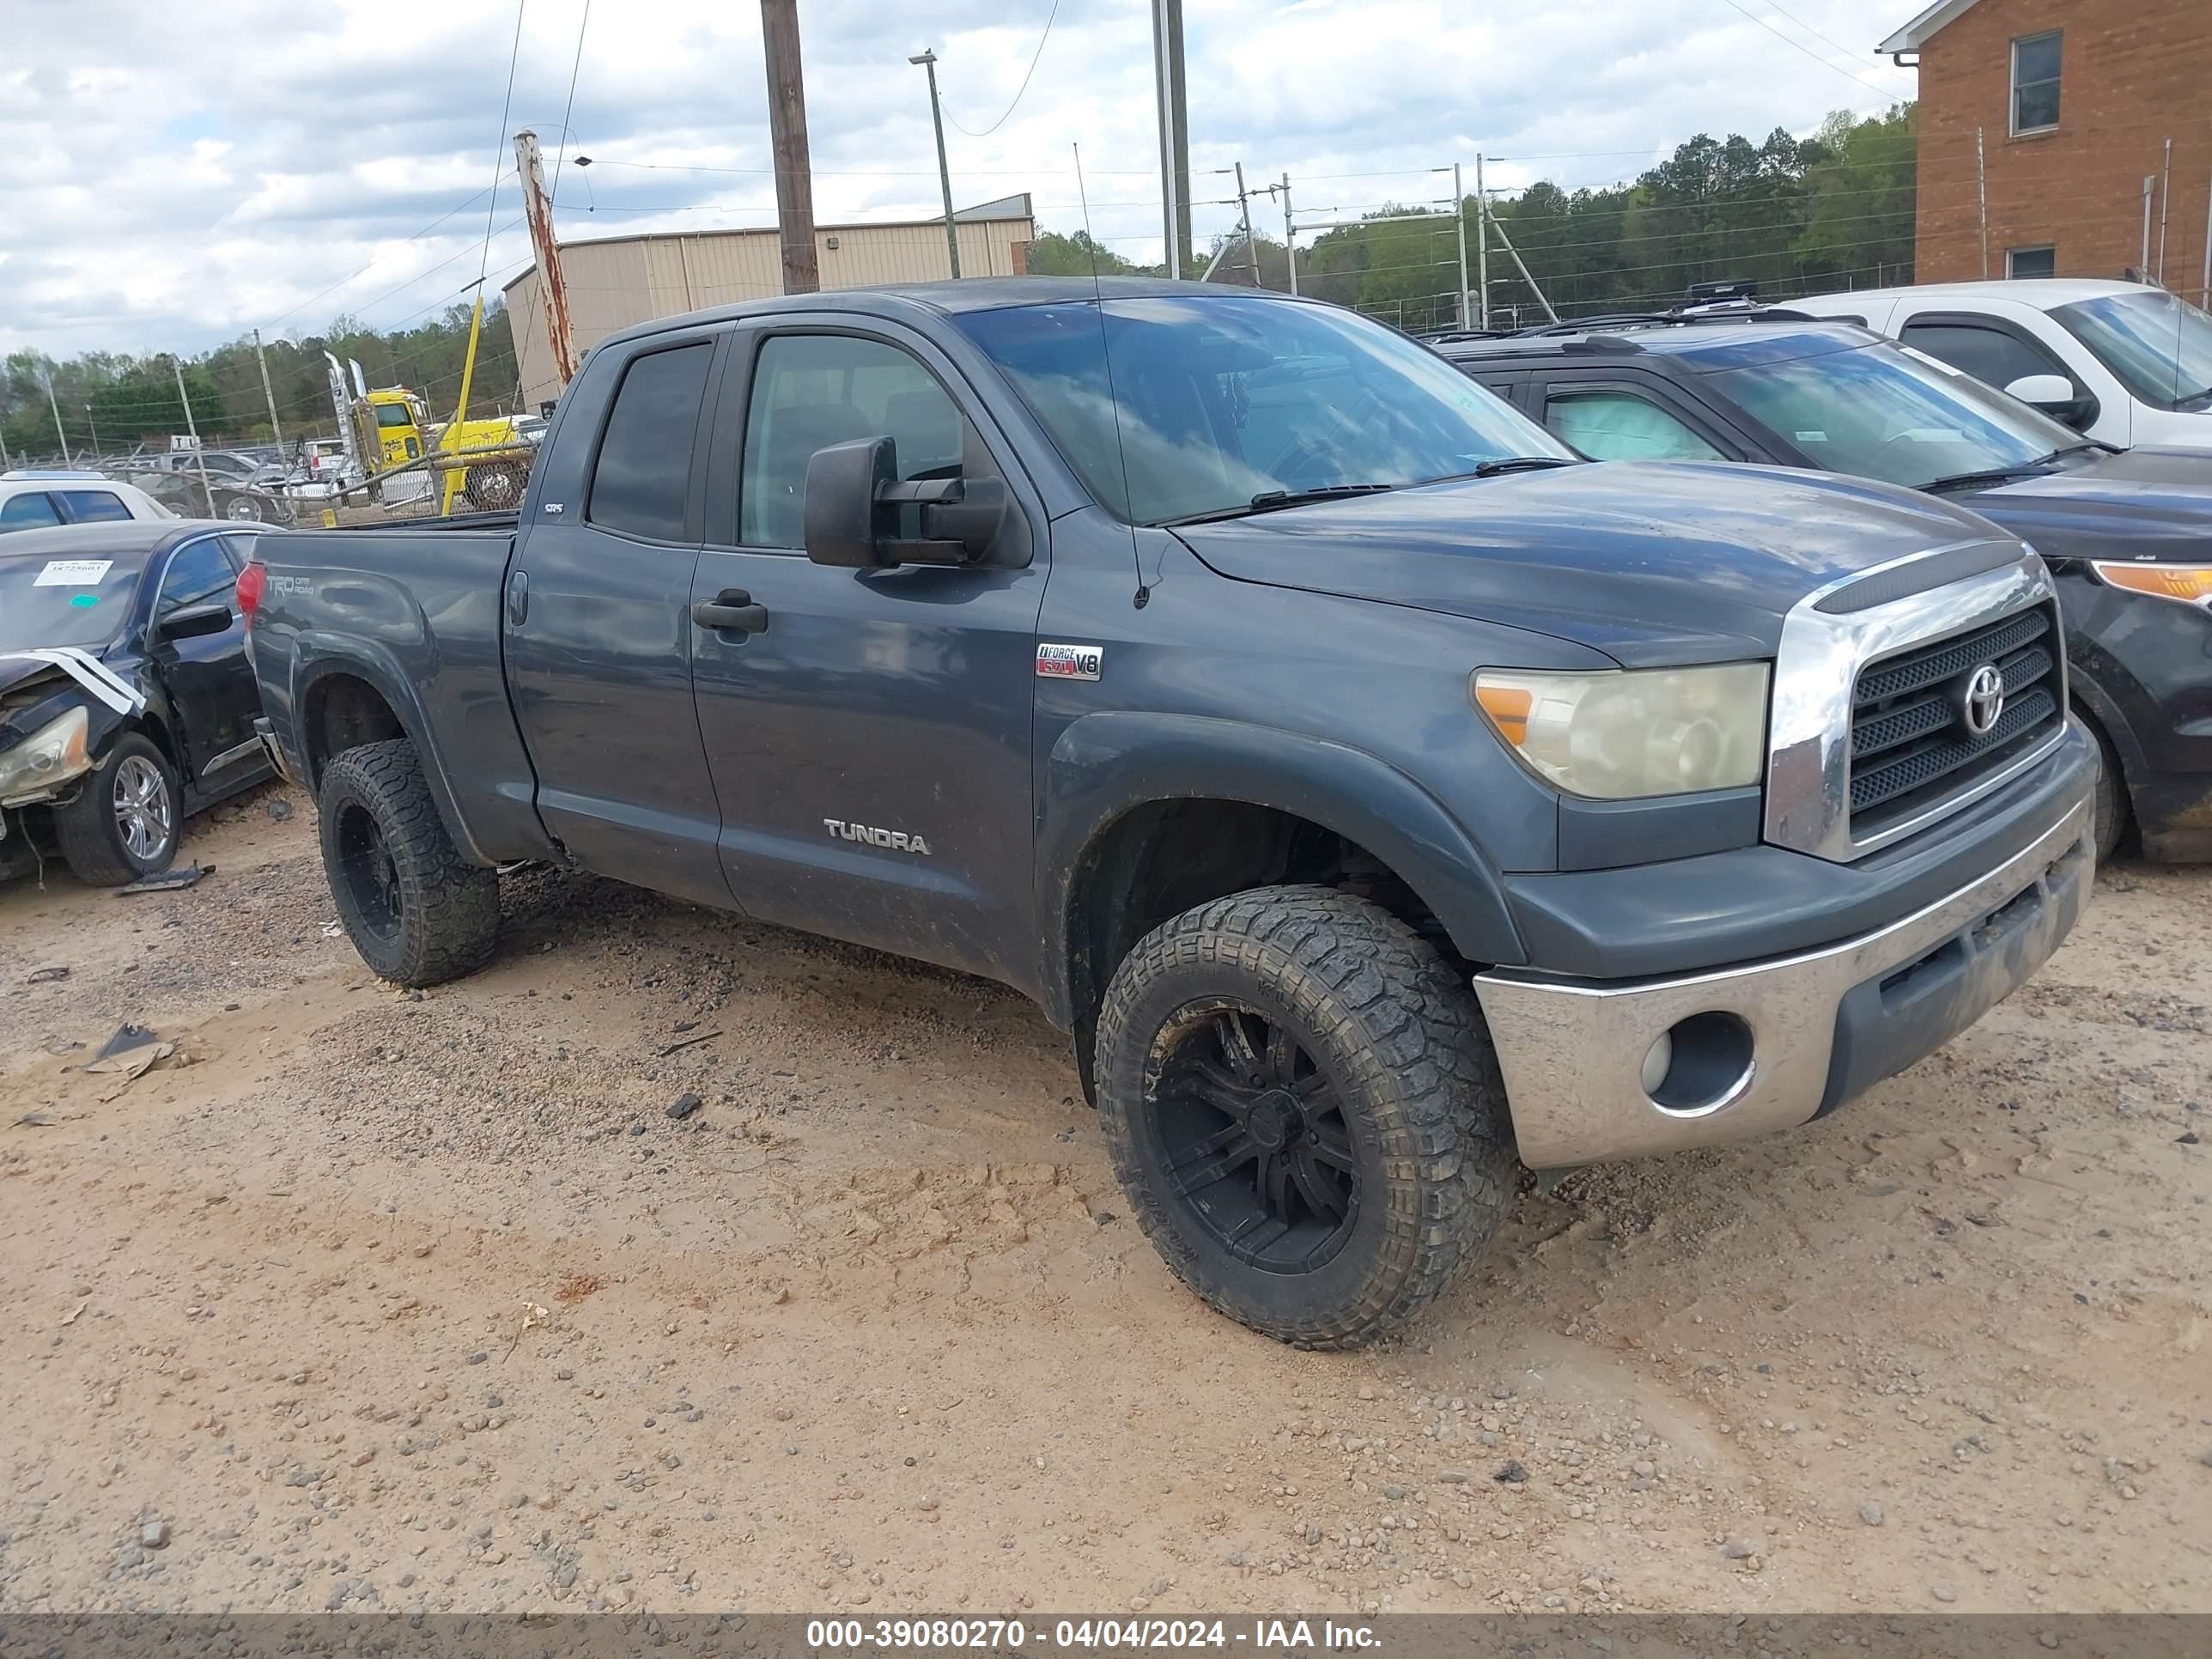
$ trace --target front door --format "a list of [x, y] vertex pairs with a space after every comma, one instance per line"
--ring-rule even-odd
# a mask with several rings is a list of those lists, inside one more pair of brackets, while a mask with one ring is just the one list
[[[177, 546], [169, 555], [149, 621], [148, 648], [182, 730], [178, 733], [185, 763], [185, 787], [198, 793], [220, 788], [241, 766], [258, 762], [261, 753], [252, 724], [259, 711], [258, 687], [245, 648], [245, 628], [233, 605], [237, 570], [218, 536], [207, 535]], [[229, 626], [214, 634], [170, 641], [160, 637], [161, 620], [183, 610], [220, 603], [233, 611]]]
[[537, 807], [546, 828], [580, 864], [647, 887], [726, 907], [730, 900], [715, 845], [720, 822], [692, 703], [690, 595], [699, 551], [694, 461], [716, 343], [713, 335], [655, 337], [586, 370], [585, 398], [612, 397], [605, 427], [579, 472], [548, 477], [523, 527], [503, 594], [507, 675], [516, 716], [538, 781]]
[[[1036, 957], [1031, 890], [1030, 731], [1036, 623], [1047, 575], [1042, 521], [1003, 443], [971, 417], [959, 374], [926, 343], [891, 326], [776, 323], [741, 343], [754, 362], [749, 381], [733, 363], [714, 441], [721, 470], [734, 458], [736, 489], [710, 491], [710, 525], [692, 590], [695, 603], [744, 611], [744, 628], [694, 627], [691, 647], [699, 721], [721, 810], [721, 856], [732, 890], [748, 915], [1030, 986]], [[889, 434], [904, 478], [995, 475], [1009, 480], [1031, 533], [1006, 562], [977, 568], [921, 566], [864, 571], [813, 564], [802, 550], [806, 465], [816, 450], [846, 440]]]

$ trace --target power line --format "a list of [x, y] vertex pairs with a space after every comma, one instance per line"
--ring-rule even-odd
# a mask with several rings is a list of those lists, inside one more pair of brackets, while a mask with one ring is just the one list
[[557, 199], [558, 186], [565, 157], [566, 146], [571, 133], [569, 119], [572, 113], [583, 45], [590, 13], [590, 0], [585, 0], [572, 66], [572, 74], [562, 124], [562, 134], [560, 148], [556, 155], [556, 163], [550, 199]]
[[957, 118], [948, 114], [946, 118], [960, 131], [972, 138], [982, 139], [999, 129], [1012, 114], [1019, 103], [1035, 71], [1056, 18], [1059, 0], [1053, 0], [1053, 4], [1036, 51], [1012, 100], [997, 121], [980, 131], [972, 131], [960, 124]]
[[510, 61], [495, 154], [495, 178], [491, 191], [492, 200], [488, 204], [483, 257], [478, 280], [482, 281], [488, 266], [493, 220], [495, 213], [497, 185], [505, 174], [504, 160], [506, 153], [507, 119], [510, 110], [526, 0], [517, 0], [516, 21], [510, 53]]
[[440, 216], [421, 230], [398, 245], [377, 255], [362, 266], [318, 294], [264, 325], [273, 333], [276, 331], [276, 325], [349, 284], [404, 248], [422, 240], [441, 225], [466, 210], [488, 192], [480, 191]]
[[1881, 87], [1850, 70], [1844, 70], [1767, 22], [1735, 0], [1725, 0], [1726, 3], [1741, 15], [1825, 68], [1880, 94], [1893, 103], [1901, 100], [1902, 95], [1897, 89]]
[[1771, 9], [1832, 47], [1854, 58], [1857, 56], [1857, 50], [1845, 46], [1826, 34], [1778, 3], [1778, 0], [1766, 0]]

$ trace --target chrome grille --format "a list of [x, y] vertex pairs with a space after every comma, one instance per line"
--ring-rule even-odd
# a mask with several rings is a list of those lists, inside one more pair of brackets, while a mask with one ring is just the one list
[[[2052, 607], [2045, 604], [1949, 638], [1921, 644], [1867, 665], [1857, 677], [1851, 710], [1850, 802], [1852, 838], [1862, 842], [1897, 820], [1920, 814], [2002, 769], [2047, 738], [2063, 724], [2057, 619]], [[1994, 663], [2004, 678], [2003, 710], [1990, 732], [1977, 735], [1967, 729], [1962, 715], [1966, 684], [1980, 666]]]

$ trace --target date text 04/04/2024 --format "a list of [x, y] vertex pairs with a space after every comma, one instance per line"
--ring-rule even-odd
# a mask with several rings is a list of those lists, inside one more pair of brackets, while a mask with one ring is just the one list
[[1021, 1620], [963, 1618], [912, 1620], [823, 1620], [809, 1621], [805, 1636], [807, 1648], [828, 1651], [842, 1649], [1017, 1651], [1035, 1647], [1085, 1650], [1243, 1647], [1258, 1651], [1367, 1650], [1380, 1646], [1376, 1635], [1369, 1626], [1322, 1620], [1260, 1619], [1240, 1629], [1220, 1619], [1062, 1619], [1032, 1629]]

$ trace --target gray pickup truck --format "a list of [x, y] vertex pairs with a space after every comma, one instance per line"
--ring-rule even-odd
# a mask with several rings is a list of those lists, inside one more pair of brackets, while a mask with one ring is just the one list
[[1007, 982], [1068, 1032], [1134, 1212], [1175, 1272], [1218, 1309], [1288, 1342], [1341, 1347], [1392, 1331], [1439, 1294], [1507, 1212], [1520, 1163], [1540, 1170], [1703, 1146], [1807, 1122], [1931, 1052], [2019, 985], [2063, 939], [2089, 894], [2093, 748], [2069, 723], [2051, 581], [2032, 549], [1965, 510], [1888, 486], [1772, 469], [1585, 463], [1421, 346], [1333, 307], [1180, 284], [1032, 278], [794, 297], [654, 322], [602, 343], [562, 400], [514, 520], [265, 535], [240, 585], [272, 752], [315, 795], [328, 878], [349, 936], [378, 973], [415, 985], [472, 972], [494, 957], [501, 866], [544, 860]]

